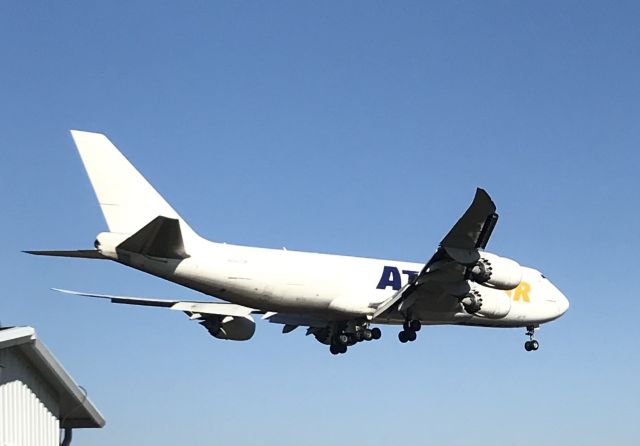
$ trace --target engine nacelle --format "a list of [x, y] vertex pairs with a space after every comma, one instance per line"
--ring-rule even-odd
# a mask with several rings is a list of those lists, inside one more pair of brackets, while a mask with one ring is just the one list
[[492, 319], [499, 319], [505, 317], [509, 312], [511, 308], [511, 298], [505, 293], [500, 291], [488, 289], [478, 289], [472, 288], [471, 291], [461, 298], [460, 301], [467, 313], [485, 317]]
[[482, 252], [480, 258], [476, 264], [471, 267], [471, 279], [475, 282], [493, 288], [501, 290], [511, 290], [516, 288], [520, 283], [522, 279], [522, 268], [518, 263], [510, 259], [485, 252]]
[[215, 316], [211, 315], [200, 322], [209, 332], [213, 336], [220, 339], [239, 341], [249, 340], [255, 334], [255, 322], [251, 316]]

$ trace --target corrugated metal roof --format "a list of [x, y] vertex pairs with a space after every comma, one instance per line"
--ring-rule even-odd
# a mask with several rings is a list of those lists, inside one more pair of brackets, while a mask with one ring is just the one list
[[13, 327], [0, 329], [0, 349], [13, 348], [18, 348], [29, 360], [46, 381], [55, 389], [59, 396], [60, 410], [60, 428], [96, 428], [105, 426], [105, 420], [83, 391], [36, 335], [35, 329], [31, 327]]

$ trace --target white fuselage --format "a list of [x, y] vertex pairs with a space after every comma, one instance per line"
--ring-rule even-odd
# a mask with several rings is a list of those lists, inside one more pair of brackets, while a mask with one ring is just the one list
[[538, 350], [538, 342], [532, 338], [536, 326], [560, 317], [569, 307], [568, 299], [537, 270], [520, 266], [517, 262], [484, 251], [498, 219], [495, 203], [484, 189], [477, 188], [472, 203], [439, 244], [436, 252], [426, 264], [397, 261], [238, 246], [208, 241], [199, 236], [113, 144], [104, 134], [75, 130], [71, 133], [105, 219], [109, 231], [99, 234], [94, 245], [97, 250], [27, 251], [39, 255], [101, 259], [106, 258], [229, 302], [221, 303], [127, 297], [63, 291], [70, 294], [109, 299], [114, 303], [159, 306], [182, 311], [205, 327], [212, 336], [221, 339], [248, 340], [256, 329], [251, 313], [264, 313], [263, 318], [283, 326], [283, 332], [287, 333], [299, 326], [306, 326], [319, 342], [328, 344], [332, 354], [344, 353], [349, 345], [381, 337], [381, 329], [370, 324], [404, 324], [397, 338], [403, 343], [414, 341], [422, 324], [452, 324], [503, 327], [526, 327], [530, 339], [524, 346], [529, 351]]
[[[271, 249], [257, 248], [215, 243], [200, 238], [196, 243], [191, 243], [189, 249], [190, 257], [182, 260], [157, 259], [139, 254], [116, 254], [115, 250], [103, 249], [103, 254], [124, 264], [226, 301], [269, 312], [297, 314], [309, 314], [324, 320], [341, 320], [371, 316], [376, 306], [390, 297], [409, 280], [410, 274], [419, 272], [424, 266], [418, 263]], [[535, 269], [523, 268], [522, 284], [514, 290], [506, 291], [483, 287], [483, 294], [500, 293], [501, 298], [508, 295], [512, 303], [506, 317], [492, 319], [464, 312], [461, 306], [417, 306], [413, 316], [426, 324], [462, 324], [488, 326], [519, 327], [548, 322], [561, 316], [568, 308], [568, 301], [560, 291]], [[395, 269], [394, 280], [383, 280], [385, 267]], [[403, 323], [399, 316], [373, 321], [380, 323]]]

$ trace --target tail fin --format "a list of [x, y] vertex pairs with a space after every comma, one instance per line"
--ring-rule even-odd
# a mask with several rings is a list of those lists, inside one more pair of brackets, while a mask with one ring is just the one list
[[157, 217], [160, 216], [178, 220], [185, 236], [196, 235], [193, 231], [177, 213], [108, 139], [104, 134], [73, 130], [71, 133], [100, 205], [110, 232], [128, 234], [134, 234]]

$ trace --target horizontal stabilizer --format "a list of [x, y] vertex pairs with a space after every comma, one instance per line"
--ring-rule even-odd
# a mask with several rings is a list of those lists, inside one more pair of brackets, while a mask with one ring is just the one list
[[96, 250], [31, 250], [22, 252], [34, 255], [47, 256], [67, 257], [76, 258], [103, 259], [109, 259]]
[[117, 248], [127, 251], [155, 257], [174, 259], [183, 259], [189, 257], [185, 250], [179, 220], [160, 216], [153, 220], [137, 232], [120, 244]]

